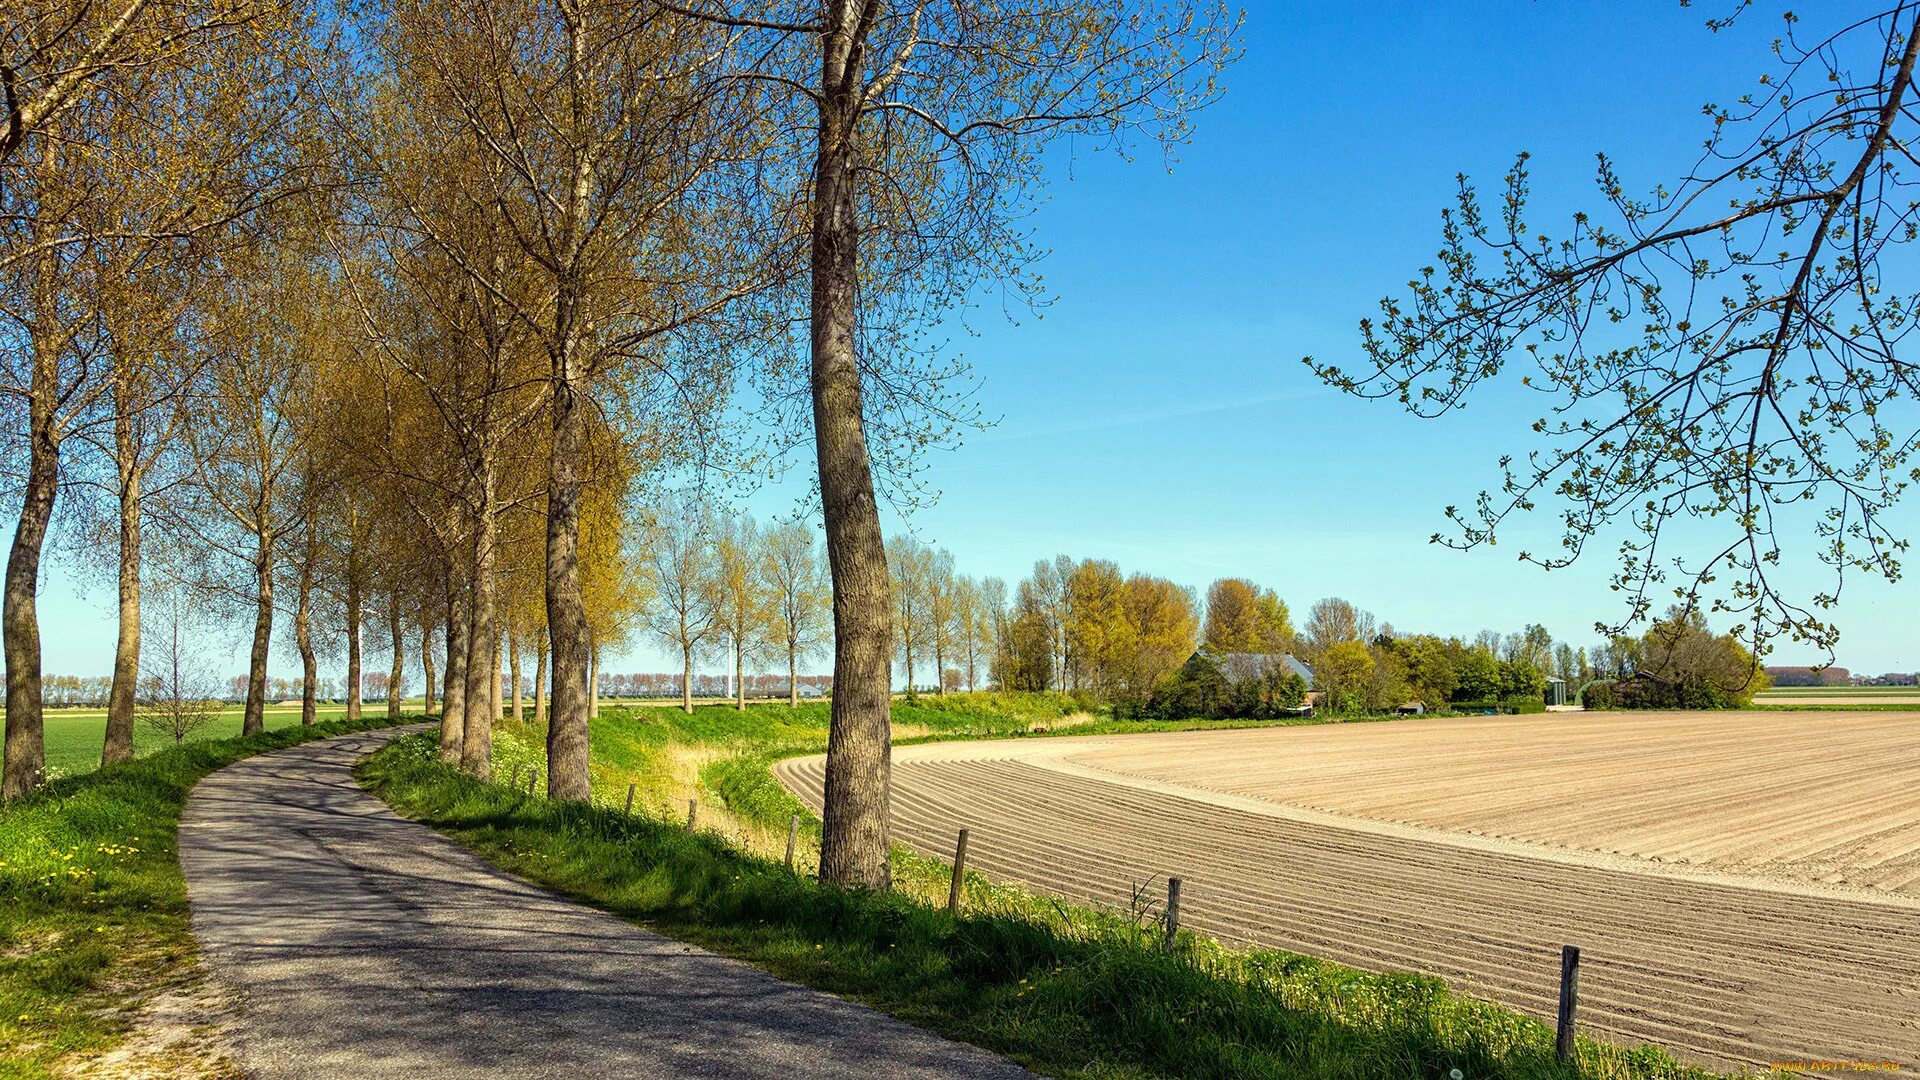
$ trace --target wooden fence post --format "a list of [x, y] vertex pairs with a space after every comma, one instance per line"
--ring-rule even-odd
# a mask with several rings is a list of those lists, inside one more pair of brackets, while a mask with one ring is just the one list
[[517, 789], [517, 783], [521, 765], [520, 763], [516, 763], [513, 768], [510, 780], [508, 785], [510, 789]]
[[526, 794], [530, 797], [534, 794], [534, 790], [538, 775], [538, 770], [529, 770], [528, 783]]
[[636, 786], [636, 783], [630, 783], [628, 791], [626, 795], [625, 804], [623, 812], [630, 814], [634, 799]]
[[1173, 951], [1179, 926], [1182, 879], [1172, 875], [1168, 879], [1168, 888], [1165, 915], [1165, 929], [1164, 948], [1169, 954]]
[[790, 873], [794, 871], [795, 867], [798, 820], [798, 814], [792, 814], [790, 819], [785, 858], [786, 869]]
[[1580, 959], [1580, 950], [1577, 946], [1565, 945], [1562, 950], [1555, 1053], [1557, 1060], [1563, 1063], [1570, 1062], [1574, 1057], [1576, 1014], [1578, 999], [1578, 978]]
[[969, 838], [969, 829], [961, 828], [958, 833], [953, 864], [948, 907], [950, 911], [958, 912], [961, 904], [966, 860]]
[[697, 818], [697, 801], [693, 799], [688, 799], [687, 829], [694, 830]]

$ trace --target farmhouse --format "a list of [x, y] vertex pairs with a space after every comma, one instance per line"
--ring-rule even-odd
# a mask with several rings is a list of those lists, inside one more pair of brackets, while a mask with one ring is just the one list
[[1277, 681], [1289, 674], [1298, 675], [1310, 689], [1303, 703], [1307, 710], [1318, 704], [1321, 695], [1314, 687], [1314, 674], [1311, 667], [1291, 654], [1266, 654], [1262, 653], [1195, 651], [1182, 668], [1190, 672], [1201, 666], [1211, 664], [1232, 688], [1249, 682], [1264, 683]]
[[1314, 675], [1309, 665], [1290, 654], [1266, 654], [1246, 652], [1215, 653], [1216, 664], [1229, 683], [1236, 686], [1248, 680], [1265, 681], [1270, 675], [1282, 677], [1288, 673], [1297, 674], [1311, 687], [1314, 681]]

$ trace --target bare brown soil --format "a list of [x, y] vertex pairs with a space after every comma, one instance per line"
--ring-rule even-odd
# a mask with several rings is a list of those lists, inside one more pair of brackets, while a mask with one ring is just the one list
[[[1707, 1064], [1810, 1060], [1898, 1061], [1901, 1075], [1920, 1075], [1920, 863], [1920, 712], [1779, 714], [1562, 714], [1260, 730], [923, 745], [896, 749], [894, 821], [900, 839], [944, 858], [959, 827], [971, 828], [970, 862], [986, 874], [1073, 898], [1116, 905], [1179, 874], [1188, 924], [1229, 941], [1268, 945], [1377, 969], [1422, 971], [1550, 1021], [1561, 944], [1582, 946], [1584, 1030], [1624, 1042], [1650, 1042]], [[818, 808], [820, 760], [783, 761], [776, 771], [789, 788]]]
[[1476, 717], [1177, 735], [1161, 739], [1124, 741], [1071, 754], [1066, 760], [1108, 772], [1350, 816], [1796, 881], [1854, 885], [1920, 896], [1920, 711], [1780, 714], [1685, 712], [1560, 713], [1529, 717]]

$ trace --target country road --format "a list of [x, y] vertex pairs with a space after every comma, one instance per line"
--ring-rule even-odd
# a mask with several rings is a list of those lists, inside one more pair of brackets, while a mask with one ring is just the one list
[[[1811, 1060], [1897, 1062], [1896, 1076], [1920, 1076], [1920, 900], [1675, 868], [1662, 872], [1632, 859], [1576, 852], [1317, 811], [1157, 778], [1179, 770], [1254, 777], [1272, 754], [1257, 745], [1324, 729], [1119, 736], [915, 745], [895, 748], [893, 806], [895, 837], [930, 855], [949, 858], [957, 828], [970, 828], [969, 866], [991, 876], [1075, 899], [1125, 907], [1136, 887], [1160, 888], [1169, 874], [1183, 877], [1183, 922], [1228, 941], [1277, 947], [1372, 969], [1423, 972], [1552, 1022], [1561, 945], [1582, 946], [1582, 1030], [1621, 1043], [1650, 1042], [1708, 1066]], [[775, 773], [798, 798], [819, 809], [823, 760], [811, 756], [780, 762]], [[1422, 729], [1405, 724], [1354, 725], [1313, 738], [1406, 740]], [[1397, 766], [1386, 742], [1353, 757], [1358, 771], [1382, 772]], [[1310, 775], [1318, 756], [1274, 776]]]
[[180, 846], [196, 936], [214, 976], [241, 994], [237, 1036], [245, 1072], [263, 1078], [501, 1077], [610, 1078], [1011, 1078], [1029, 1075], [1003, 1059], [922, 1031], [833, 996], [788, 984], [752, 966], [716, 956], [541, 890], [490, 865], [424, 826], [401, 819], [353, 782], [351, 764], [394, 734], [377, 731], [311, 743], [248, 759], [211, 775], [193, 790], [181, 825]]

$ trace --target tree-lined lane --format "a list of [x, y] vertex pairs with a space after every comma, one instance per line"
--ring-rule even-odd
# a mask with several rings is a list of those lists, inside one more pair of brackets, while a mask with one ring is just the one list
[[894, 1021], [862, 1006], [786, 983], [744, 963], [721, 958], [542, 891], [485, 863], [424, 826], [400, 819], [354, 783], [350, 766], [393, 733], [379, 732], [317, 742], [253, 758], [212, 775], [194, 790], [181, 825], [181, 857], [193, 910], [193, 929], [216, 976], [240, 989], [245, 1007], [238, 1033], [246, 1069], [259, 1077], [619, 1077], [1011, 1078], [1028, 1074], [1000, 1058]]

